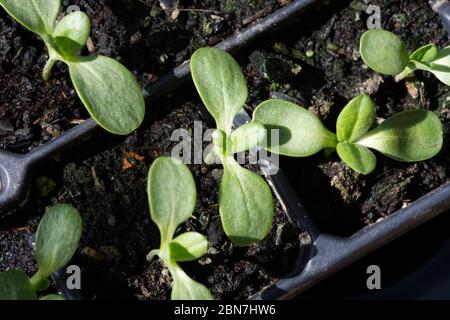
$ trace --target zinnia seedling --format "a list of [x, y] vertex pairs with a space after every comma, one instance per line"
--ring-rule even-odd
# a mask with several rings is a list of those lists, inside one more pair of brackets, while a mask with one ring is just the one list
[[375, 29], [367, 31], [363, 34], [360, 40], [360, 51], [363, 61], [373, 70], [382, 74], [395, 76], [398, 81], [403, 79], [418, 70], [422, 70], [431, 72], [441, 81], [450, 87], [450, 46], [443, 49], [439, 49], [433, 44], [426, 45], [409, 54], [405, 44], [398, 36], [386, 30]]
[[234, 158], [234, 154], [248, 150], [262, 143], [266, 136], [264, 127], [257, 123], [251, 123], [243, 126], [232, 132], [233, 119], [246, 102], [248, 93], [244, 76], [238, 64], [231, 55], [222, 50], [214, 48], [200, 48], [193, 54], [190, 64], [194, 83], [204, 104], [216, 122], [217, 129], [213, 135], [213, 154], [220, 158], [224, 171], [220, 184], [219, 199], [219, 207], [223, 228], [226, 234], [236, 245], [247, 246], [264, 238], [270, 230], [272, 224], [274, 208], [272, 195], [269, 187], [262, 177], [240, 166]]
[[413, 162], [425, 160], [432, 158], [441, 150], [443, 143], [443, 129], [440, 120], [434, 113], [424, 110], [415, 110], [405, 111], [394, 115], [375, 128], [370, 131], [375, 119], [375, 106], [371, 98], [366, 95], [360, 95], [351, 101], [341, 112], [337, 121], [337, 136], [325, 128], [315, 114], [303, 108], [292, 103], [280, 100], [269, 100], [258, 106], [254, 113], [254, 121], [262, 124], [268, 129], [278, 128], [280, 133], [280, 145], [274, 145], [268, 144], [269, 151], [278, 152], [284, 155], [295, 157], [305, 157], [313, 155], [323, 149], [336, 149], [339, 156], [350, 168], [362, 174], [370, 174], [376, 167], [376, 156], [368, 149], [373, 149], [395, 160], [405, 162]]
[[145, 111], [145, 102], [139, 86], [132, 73], [116, 60], [99, 55], [92, 55], [87, 57], [78, 55], [79, 51], [85, 46], [90, 32], [90, 20], [84, 12], [73, 12], [64, 17], [55, 25], [56, 19], [60, 10], [61, 0], [0, 0], [0, 5], [16, 20], [28, 29], [40, 36], [45, 43], [49, 53], [49, 59], [43, 71], [43, 78], [47, 80], [56, 61], [61, 61], [67, 64], [73, 84], [79, 97], [94, 120], [102, 127], [111, 133], [123, 135], [128, 134], [135, 130], [143, 122]]
[[[59, 204], [48, 209], [39, 224], [36, 237], [36, 258], [39, 268], [35, 275], [30, 278], [23, 272], [18, 270], [12, 270], [0, 273], [0, 300], [38, 300], [37, 291], [46, 291], [49, 287], [50, 283], [49, 278], [52, 273], [67, 265], [76, 251], [78, 246], [82, 231], [82, 220], [77, 210], [69, 205]], [[40, 298], [40, 300], [63, 300], [63, 296], [52, 294]]]
[[178, 262], [192, 261], [198, 259], [206, 253], [208, 245], [206, 237], [196, 232], [186, 232], [174, 238], [177, 228], [191, 217], [195, 207], [196, 199], [196, 191], [195, 182], [190, 171], [181, 161], [167, 157], [162, 157], [155, 160], [149, 171], [148, 180], [148, 193], [151, 217], [160, 230], [161, 240], [160, 248], [151, 252], [147, 259], [151, 259], [157, 254], [169, 269], [173, 279], [173, 284], [171, 296], [172, 300], [209, 300], [213, 298], [211, 294], [207, 288], [189, 277], [178, 264]]

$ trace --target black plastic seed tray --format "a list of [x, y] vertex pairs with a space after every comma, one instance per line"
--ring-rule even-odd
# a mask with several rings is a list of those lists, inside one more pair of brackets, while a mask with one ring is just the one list
[[[365, 228], [348, 238], [342, 238], [321, 232], [300, 202], [281, 170], [275, 175], [267, 175], [266, 178], [276, 196], [284, 207], [291, 220], [306, 231], [300, 244], [297, 262], [292, 268], [292, 272], [271, 286], [256, 294], [252, 299], [289, 299], [304, 291], [332, 274], [421, 224], [450, 209], [450, 184], [436, 189], [425, 196], [412, 203], [409, 207], [399, 210], [376, 224]], [[6, 214], [26, 200], [29, 181], [35, 168], [43, 161], [94, 132], [98, 126], [90, 119], [24, 156], [0, 151], [0, 216]], [[231, 37], [217, 46], [234, 53], [258, 37], [262, 36], [297, 17], [301, 13], [312, 6], [325, 2], [320, 0], [297, 0], [262, 20], [253, 26]], [[147, 101], [151, 101], [172, 91], [189, 79], [190, 72], [188, 62], [186, 62], [156, 82], [146, 87], [143, 91]], [[66, 288], [65, 272], [57, 272], [53, 276], [56, 286], [69, 299], [81, 299], [80, 292]], [[450, 26], [450, 5], [445, 1], [429, 1], [433, 8], [443, 19], [445, 27]], [[235, 122], [236, 127], [249, 120], [249, 116], [242, 112]], [[261, 160], [260, 165], [263, 172], [270, 172], [271, 164]]]

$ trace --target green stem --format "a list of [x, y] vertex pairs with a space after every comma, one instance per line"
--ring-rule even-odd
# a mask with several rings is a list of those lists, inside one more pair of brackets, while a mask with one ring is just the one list
[[338, 142], [336, 134], [328, 130], [326, 130], [326, 142], [324, 143], [325, 149], [336, 149]]
[[411, 65], [408, 65], [404, 70], [403, 72], [394, 77], [395, 81], [398, 82], [402, 81], [403, 80], [407, 77], [414, 73], [414, 71], [417, 69]]
[[43, 79], [46, 81], [48, 81], [51, 73], [51, 71], [57, 60], [50, 58], [49, 59], [46, 64], [43, 70]]

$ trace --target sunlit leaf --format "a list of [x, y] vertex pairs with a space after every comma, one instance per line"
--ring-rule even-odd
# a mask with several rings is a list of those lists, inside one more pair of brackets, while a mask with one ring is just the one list
[[193, 81], [202, 100], [208, 110], [216, 121], [217, 127], [229, 135], [231, 130], [233, 119], [246, 102], [248, 93], [245, 78], [238, 64], [231, 55], [222, 50], [214, 48], [200, 48], [192, 55], [190, 65]]
[[359, 140], [356, 143], [379, 151], [385, 155], [396, 160], [406, 162], [413, 162], [420, 161], [432, 158], [441, 150], [443, 143], [443, 128], [439, 119], [434, 113], [424, 110], [411, 110], [396, 114], [383, 122], [381, 125], [369, 132]]
[[61, 0], [0, 0], [0, 5], [16, 20], [31, 31], [41, 35], [50, 35], [53, 30], [55, 21], [59, 12], [61, 4]]
[[266, 138], [266, 130], [264, 126], [258, 123], [253, 122], [244, 125], [240, 127], [231, 134], [231, 153], [233, 154], [253, 149], [254, 148], [263, 144]]
[[375, 107], [371, 98], [366, 95], [359, 95], [348, 103], [341, 112], [337, 120], [337, 139], [341, 142], [345, 141], [349, 142], [353, 142], [366, 133], [371, 127], [375, 119]]
[[54, 40], [57, 46], [66, 54], [71, 56], [74, 55], [84, 47], [86, 43], [89, 36], [90, 30], [90, 21], [87, 15], [80, 11], [71, 13], [66, 16], [57, 24], [53, 33]]
[[429, 62], [435, 58], [437, 56], [438, 52], [438, 48], [433, 44], [429, 44], [420, 48], [415, 51], [410, 55], [409, 59], [424, 63]]
[[59, 204], [48, 209], [39, 224], [36, 236], [36, 257], [39, 267], [37, 275], [42, 278], [47, 278], [52, 273], [65, 266], [70, 261], [77, 249], [82, 231], [82, 221], [81, 217], [76, 209], [69, 205]]
[[336, 135], [325, 128], [317, 116], [313, 113], [301, 107], [286, 101], [273, 99], [261, 103], [255, 110], [253, 116], [253, 121], [264, 125], [267, 129], [268, 141], [267, 149], [272, 152], [279, 154], [296, 157], [305, 157], [310, 156], [326, 148], [335, 148], [337, 142]]
[[272, 224], [274, 209], [272, 194], [268, 185], [262, 177], [248, 170], [243, 168], [231, 157], [223, 158], [224, 172], [220, 185], [219, 200], [219, 208], [223, 227], [226, 234], [236, 245], [243, 246], [247, 246], [255, 242], [262, 240], [269, 232]]
[[148, 195], [152, 220], [156, 223], [163, 237], [169, 244], [172, 239], [176, 229], [179, 225], [189, 219], [192, 215], [195, 207], [196, 197], [196, 189], [194, 180], [192, 175], [188, 168], [179, 160], [167, 157], [160, 157], [154, 161], [149, 171], [148, 180]]
[[171, 273], [173, 278], [173, 286], [171, 296], [171, 300], [212, 300], [213, 298], [209, 290], [203, 285], [195, 281], [186, 274], [176, 263], [172, 263], [169, 267]]
[[192, 261], [197, 259], [203, 256], [206, 252], [208, 247], [208, 243], [207, 238], [203, 235], [199, 233], [195, 232], [186, 232], [173, 239], [170, 245], [170, 256], [172, 260], [179, 262], [188, 261]]
[[376, 157], [367, 147], [359, 145], [348, 143], [339, 143], [337, 146], [337, 152], [340, 158], [351, 168], [357, 172], [363, 174], [369, 174], [375, 169], [376, 165]]
[[360, 40], [360, 51], [363, 61], [372, 69], [377, 72], [388, 75], [398, 75], [406, 68], [409, 62], [409, 57], [407, 49], [403, 41], [398, 36], [391, 32], [379, 29], [375, 29], [364, 32]]
[[130, 133], [140, 126], [144, 118], [145, 112], [145, 102], [140, 88], [133, 74], [129, 71], [121, 64], [115, 60], [107, 57], [95, 55], [88, 57], [79, 57], [74, 61], [68, 62], [70, 74], [76, 90], [80, 98], [87, 109], [96, 122], [106, 130], [114, 134], [125, 135]]

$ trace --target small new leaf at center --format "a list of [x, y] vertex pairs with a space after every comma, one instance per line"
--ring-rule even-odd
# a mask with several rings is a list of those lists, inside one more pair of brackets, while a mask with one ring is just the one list
[[61, 50], [67, 55], [72, 56], [78, 53], [85, 45], [89, 36], [90, 30], [90, 20], [86, 14], [80, 11], [78, 11], [70, 14], [61, 19], [58, 24], [57, 24], [53, 33], [53, 37], [54, 41], [60, 50]]
[[207, 238], [203, 235], [199, 233], [195, 232], [186, 232], [176, 237], [170, 244], [170, 256], [172, 260], [179, 262], [192, 261], [198, 259], [203, 256], [206, 252], [208, 247], [208, 243]]
[[340, 158], [351, 168], [357, 172], [365, 175], [371, 173], [375, 169], [376, 165], [376, 157], [373, 152], [368, 149], [367, 147], [355, 144], [348, 143], [344, 143], [346, 142], [337, 144], [337, 152]]
[[339, 142], [344, 142], [344, 141], [352, 143], [365, 134], [371, 127], [375, 119], [375, 107], [371, 98], [366, 95], [359, 95], [348, 103], [341, 112], [337, 120], [337, 137]]

